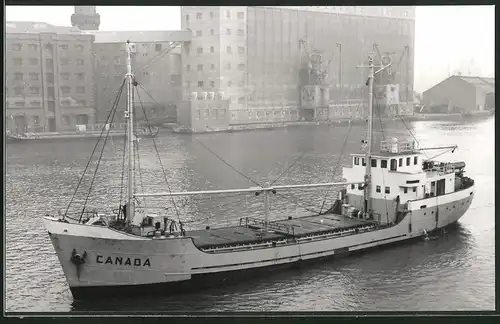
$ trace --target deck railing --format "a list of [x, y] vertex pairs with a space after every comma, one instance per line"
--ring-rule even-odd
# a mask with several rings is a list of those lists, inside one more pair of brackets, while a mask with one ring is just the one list
[[414, 152], [416, 148], [415, 146], [415, 142], [413, 141], [400, 141], [386, 140], [382, 140], [381, 143], [381, 152], [398, 153], [409, 153]]

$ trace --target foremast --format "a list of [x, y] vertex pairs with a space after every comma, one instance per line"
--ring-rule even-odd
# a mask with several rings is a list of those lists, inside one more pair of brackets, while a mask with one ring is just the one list
[[134, 128], [133, 120], [134, 122], [133, 87], [133, 78], [131, 62], [131, 55], [135, 46], [135, 45], [127, 41], [126, 46], [126, 51], [127, 55], [126, 62], [127, 74], [126, 72], [127, 90], [127, 96], [125, 116], [124, 116], [127, 122], [128, 155], [128, 195], [126, 213], [127, 220], [133, 221], [135, 216], [134, 191], [134, 144], [135, 140], [133, 132]]

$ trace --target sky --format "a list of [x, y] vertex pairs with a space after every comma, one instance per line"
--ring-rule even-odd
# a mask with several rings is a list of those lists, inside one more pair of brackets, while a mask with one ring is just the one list
[[[494, 6], [417, 6], [416, 11], [415, 44], [415, 88], [416, 92], [422, 92], [456, 72], [460, 72], [464, 75], [470, 75], [488, 77], [494, 77], [495, 39], [495, 29]], [[100, 30], [180, 30], [181, 22], [180, 7], [174, 6], [121, 6], [97, 6], [97, 11], [101, 17]], [[70, 18], [74, 11], [73, 6], [6, 6], [6, 21], [42, 21], [53, 25], [66, 26], [71, 26]]]

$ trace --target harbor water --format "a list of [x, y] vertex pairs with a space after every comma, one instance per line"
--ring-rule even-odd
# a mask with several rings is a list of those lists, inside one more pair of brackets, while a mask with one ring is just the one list
[[[476, 193], [472, 205], [456, 226], [430, 240], [419, 239], [407, 244], [386, 247], [338, 260], [327, 261], [261, 278], [249, 278], [235, 286], [211, 289], [184, 295], [166, 297], [128, 296], [100, 301], [74, 301], [55, 253], [41, 219], [47, 213], [57, 215], [58, 210], [66, 209], [95, 144], [95, 140], [60, 141], [8, 144], [6, 154], [6, 311], [15, 311], [177, 311], [425, 311], [494, 310], [495, 292], [495, 222], [494, 117], [454, 121], [427, 121], [374, 123], [376, 139], [406, 136], [411, 139], [409, 128], [422, 147], [459, 144], [457, 151], [435, 158], [441, 160], [465, 161], [467, 175], [476, 181]], [[157, 152], [151, 139], [142, 139], [139, 143], [140, 165], [141, 171], [136, 180], [137, 187], [146, 192], [167, 189], [162, 170], [162, 166], [173, 191], [242, 188], [273, 181], [279, 177], [275, 184], [293, 184], [341, 181], [342, 166], [350, 165], [349, 153], [359, 152], [366, 133], [366, 125], [333, 124], [292, 127], [280, 129], [191, 135], [162, 132], [155, 140], [162, 164], [158, 164]], [[177, 198], [175, 207], [167, 197], [154, 204], [176, 219], [176, 210], [188, 229], [236, 223], [240, 217], [259, 217], [263, 215], [262, 198], [254, 195], [227, 195], [229, 196]], [[123, 140], [110, 139], [103, 153], [87, 207], [117, 209], [120, 199]], [[335, 199], [335, 191], [321, 188], [275, 194], [271, 201], [271, 219], [302, 213], [305, 209], [318, 210], [327, 196], [327, 205]], [[77, 212], [84, 202], [93, 174], [87, 174], [70, 210]], [[95, 157], [88, 169], [95, 169], [97, 161]], [[430, 150], [429, 157], [440, 152]], [[340, 156], [345, 141], [344, 155]]]

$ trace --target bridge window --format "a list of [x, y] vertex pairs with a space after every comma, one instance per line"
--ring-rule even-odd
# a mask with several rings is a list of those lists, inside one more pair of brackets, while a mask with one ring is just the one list
[[387, 162], [388, 164], [387, 160], [381, 160], [381, 168], [387, 168]]
[[377, 184], [376, 188], [376, 192], [379, 193], [381, 192], [381, 186], [378, 186]]
[[407, 157], [406, 161], [406, 165], [409, 166], [410, 166], [411, 158], [409, 157]]
[[414, 165], [417, 165], [418, 163], [418, 158], [416, 155], [414, 158]]
[[377, 160], [375, 159], [371, 159], [371, 167], [377, 167]]
[[399, 167], [402, 167], [403, 165], [403, 160], [401, 157], [399, 160]]
[[354, 157], [354, 163], [355, 165], [359, 165], [359, 157]]
[[362, 166], [366, 166], [366, 163], [365, 158], [362, 158]]
[[385, 193], [388, 194], [390, 193], [390, 187], [387, 187], [386, 185], [385, 189]]

